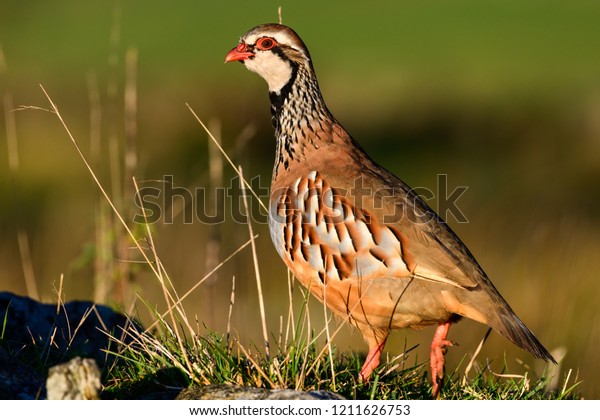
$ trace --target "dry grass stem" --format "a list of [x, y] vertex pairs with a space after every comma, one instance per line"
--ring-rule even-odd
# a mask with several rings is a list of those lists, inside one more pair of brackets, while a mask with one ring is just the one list
[[[75, 329], [71, 331], [71, 328], [69, 328], [69, 342], [67, 346], [67, 350], [72, 345], [73, 341], [76, 336], [78, 331], [82, 327], [86, 320], [90, 315], [90, 314], [94, 312], [96, 306], [95, 304], [91, 307], [86, 309]], [[67, 314], [65, 310], [65, 315]]]
[[463, 387], [467, 382], [468, 375], [474, 364], [476, 358], [482, 349], [484, 344], [487, 340], [492, 330], [491, 328], [488, 328], [482, 339], [479, 344], [472, 356], [470, 360], [465, 369], [465, 371], [462, 380]]
[[63, 300], [63, 293], [64, 275], [61, 273], [59, 280], [59, 287], [57, 291], [56, 290], [57, 298], [57, 303], [56, 314], [57, 316], [60, 312], [61, 307]]
[[5, 74], [7, 70], [7, 66], [4, 51], [2, 46], [0, 43], [0, 74]]
[[[108, 298], [110, 290], [109, 289], [111, 282], [106, 280], [110, 278], [111, 268], [113, 263], [111, 243], [110, 214], [110, 210], [100, 193], [96, 199], [98, 203], [96, 208], [95, 221], [95, 242], [94, 269], [94, 277], [93, 300], [99, 303], [104, 303]], [[90, 149], [90, 159], [92, 167], [99, 171], [101, 158], [102, 118], [102, 111], [100, 95], [97, 77], [95, 73], [89, 72], [87, 79], [88, 96], [90, 109], [90, 131], [89, 135]]]
[[276, 383], [272, 382], [268, 375], [265, 372], [260, 365], [252, 356], [242, 345], [238, 343], [238, 347], [242, 352], [244, 355], [252, 364], [264, 380], [269, 383], [270, 387], [274, 389], [277, 388]]
[[[230, 302], [228, 315], [228, 319], [226, 331], [226, 340], [229, 344], [230, 340], [231, 324], [233, 309], [233, 307], [235, 303], [235, 276], [233, 276], [232, 279], [232, 285], [231, 289]], [[230, 350], [228, 347], [228, 351]]]
[[126, 54], [125, 77], [124, 102], [125, 124], [125, 179], [130, 179], [134, 174], [137, 167], [137, 153], [136, 149], [137, 135], [137, 80], [138, 52], [136, 48], [128, 48]]
[[245, 184], [247, 184], [243, 176], [242, 167], [240, 166], [238, 171], [244, 206], [246, 214], [249, 233], [251, 240], [251, 247], [253, 259], [258, 296], [262, 327], [265, 350], [267, 359], [269, 358], [269, 342], [264, 303], [260, 273], [256, 248], [249, 209], [248, 206]]
[[20, 258], [27, 294], [34, 299], [39, 299], [39, 294], [31, 254], [31, 249], [28, 236], [24, 229], [22, 220], [21, 197], [21, 190], [19, 176], [20, 168], [20, 164], [15, 117], [13, 112], [14, 106], [12, 96], [6, 91], [3, 96], [3, 100], [9, 168], [12, 183], [16, 206], [16, 218], [17, 238]]
[[398, 370], [403, 370], [408, 354], [414, 350], [418, 348], [418, 344], [409, 348], [404, 350], [400, 353], [396, 355], [386, 362], [387, 367], [383, 372], [380, 368], [381, 373], [379, 374], [380, 378], [387, 376], [394, 372]]
[[566, 377], [564, 381], [563, 387], [561, 391], [561, 394], [566, 394], [568, 384], [572, 373], [572, 369], [569, 369], [569, 370]]
[[287, 348], [290, 331], [291, 329], [291, 337], [296, 337], [296, 329], [294, 313], [293, 294], [294, 296], [294, 278], [288, 268], [287, 273], [288, 295], [288, 319], [286, 327], [285, 344]]
[[327, 302], [327, 287], [323, 287], [323, 304], [322, 304], [324, 315], [325, 324], [326, 342], [326, 348], [328, 352], [328, 359], [330, 363], [330, 366], [332, 378], [332, 386], [334, 391], [336, 391], [336, 379], [334, 363], [333, 356], [333, 352], [331, 342], [332, 338], [330, 334], [329, 326], [329, 322], [330, 318], [328, 314], [327, 306], [325, 302]]

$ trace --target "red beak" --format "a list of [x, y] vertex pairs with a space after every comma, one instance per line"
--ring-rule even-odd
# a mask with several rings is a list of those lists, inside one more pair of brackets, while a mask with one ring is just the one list
[[235, 61], [243, 61], [254, 56], [254, 52], [248, 51], [247, 45], [244, 43], [239, 43], [238, 46], [229, 51], [225, 58], [225, 63]]

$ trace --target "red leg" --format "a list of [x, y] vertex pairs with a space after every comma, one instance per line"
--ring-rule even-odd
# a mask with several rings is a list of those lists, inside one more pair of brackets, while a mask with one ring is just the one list
[[438, 397], [440, 389], [442, 385], [444, 376], [444, 354], [446, 350], [446, 347], [454, 345], [451, 341], [447, 340], [447, 337], [451, 322], [448, 322], [439, 324], [435, 332], [431, 346], [430, 357], [430, 362], [432, 382], [433, 387], [432, 392], [434, 398]]
[[359, 382], [366, 382], [374, 370], [379, 366], [381, 354], [385, 345], [386, 341], [385, 339], [378, 344], [371, 345], [364, 364], [359, 374]]

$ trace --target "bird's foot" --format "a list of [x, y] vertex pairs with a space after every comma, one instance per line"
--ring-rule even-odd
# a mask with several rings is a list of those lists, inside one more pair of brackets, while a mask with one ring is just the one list
[[368, 353], [364, 364], [359, 374], [358, 379], [361, 384], [367, 382], [370, 376], [375, 369], [379, 366], [381, 354], [385, 345], [385, 340], [380, 343], [370, 348]]
[[435, 332], [433, 340], [431, 344], [430, 358], [430, 362], [432, 382], [432, 390], [433, 398], [439, 398], [439, 393], [443, 383], [444, 375], [445, 360], [444, 356], [447, 347], [455, 345], [456, 344], [446, 338], [451, 324], [449, 321], [438, 326]]

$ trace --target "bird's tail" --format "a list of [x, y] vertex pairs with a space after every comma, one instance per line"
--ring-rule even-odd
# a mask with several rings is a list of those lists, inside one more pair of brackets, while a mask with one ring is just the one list
[[495, 310], [490, 313], [488, 318], [489, 326], [501, 334], [521, 348], [527, 351], [537, 358], [552, 362], [556, 364], [557, 362], [550, 353], [540, 342], [531, 331], [518, 317], [503, 298], [497, 295], [500, 300]]

